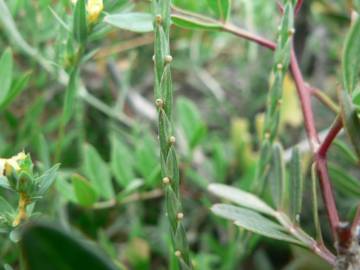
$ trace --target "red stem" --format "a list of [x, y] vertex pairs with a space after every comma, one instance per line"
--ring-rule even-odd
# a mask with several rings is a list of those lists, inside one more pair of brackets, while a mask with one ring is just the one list
[[303, 4], [303, 0], [298, 0], [295, 8], [295, 14], [299, 14], [298, 13], [300, 10]]
[[[297, 89], [302, 109], [304, 119], [305, 127], [307, 134], [312, 150], [314, 154], [314, 158], [317, 165], [317, 170], [321, 188], [322, 195], [326, 209], [333, 237], [336, 238], [336, 229], [339, 223], [339, 219], [338, 212], [336, 206], [332, 188], [328, 172], [327, 166], [327, 162], [326, 157], [318, 153], [318, 149], [321, 148], [318, 135], [316, 130], [311, 103], [311, 92], [309, 92], [304, 81], [302, 74], [298, 65], [294, 49], [292, 49], [291, 54], [291, 68], [293, 76]], [[332, 142], [332, 140], [326, 140], [325, 149], [327, 149]]]
[[315, 125], [312, 108], [311, 107], [311, 93], [308, 91], [304, 80], [298, 64], [294, 49], [291, 49], [291, 69], [292, 73], [297, 89], [302, 109], [305, 125], [305, 127], [310, 144], [313, 151], [315, 153], [320, 144], [319, 140]]
[[250, 41], [254, 42], [263, 47], [273, 50], [275, 50], [276, 46], [277, 45], [273, 42], [269, 40], [252, 33], [249, 32], [245, 30], [241, 29], [234, 25], [229, 23], [226, 23], [223, 27], [223, 31], [233, 34], [236, 36], [243, 38]]
[[330, 129], [326, 137], [320, 147], [318, 151], [318, 155], [319, 155], [324, 158], [325, 158], [330, 146], [338, 134], [341, 130], [343, 126], [343, 124], [342, 120], [340, 116], [338, 116], [333, 124]]

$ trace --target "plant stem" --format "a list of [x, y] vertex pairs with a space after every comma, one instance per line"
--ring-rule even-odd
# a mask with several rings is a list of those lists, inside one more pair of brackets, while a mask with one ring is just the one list
[[[317, 165], [317, 169], [323, 198], [332, 232], [333, 237], [336, 238], [336, 228], [339, 223], [339, 218], [337, 208], [336, 208], [334, 196], [327, 169], [327, 162], [325, 158], [317, 154], [320, 144], [319, 138], [315, 126], [314, 118], [311, 103], [311, 94], [306, 85], [299, 67], [294, 49], [291, 50], [291, 70], [296, 86], [302, 109], [307, 136]], [[273, 50], [277, 47], [273, 42], [230, 24], [226, 24], [222, 27], [224, 31], [256, 43], [266, 48]]]
[[229, 33], [234, 34], [234, 35], [245, 39], [256, 43], [263, 47], [273, 50], [275, 50], [276, 46], [277, 45], [273, 42], [257, 35], [249, 32], [238, 27], [230, 23], [227, 23], [222, 26], [222, 30]]
[[301, 72], [298, 63], [294, 49], [292, 49], [291, 56], [291, 69], [292, 73], [296, 86], [301, 105], [302, 110], [304, 119], [305, 127], [310, 144], [314, 154], [319, 146], [319, 140], [315, 125], [311, 104], [310, 92], [307, 89]]
[[29, 200], [25, 192], [19, 192], [18, 211], [17, 215], [14, 220], [12, 225], [15, 227], [19, 225], [22, 221], [26, 220], [27, 216], [26, 212], [26, 208], [29, 203]]
[[320, 243], [316, 241], [295, 224], [292, 223], [289, 219], [287, 215], [279, 211], [277, 211], [276, 218], [279, 222], [281, 224], [288, 230], [290, 234], [292, 234], [295, 238], [299, 240], [312, 250], [331, 265], [335, 266], [335, 257], [320, 241]]
[[324, 158], [325, 158], [329, 148], [339, 132], [340, 132], [343, 126], [343, 124], [342, 120], [340, 116], [337, 116], [328, 133], [326, 137], [320, 147], [318, 151], [318, 155]]
[[291, 59], [291, 68], [293, 75], [294, 80], [296, 85], [302, 109], [304, 119], [305, 127], [307, 134], [314, 156], [315, 161], [317, 166], [317, 171], [321, 187], [321, 191], [328, 217], [332, 233], [334, 240], [336, 237], [336, 229], [339, 223], [339, 218], [331, 185], [327, 168], [327, 162], [326, 157], [318, 154], [318, 150], [320, 147], [320, 143], [318, 135], [316, 130], [315, 125], [312, 108], [311, 107], [311, 98], [310, 93], [306, 86], [296, 58], [295, 52], [296, 51], [292, 50]]
[[298, 0], [295, 8], [295, 14], [298, 14], [303, 4], [303, 0]]
[[309, 91], [311, 91], [311, 94], [315, 97], [322, 103], [332, 111], [337, 114], [341, 111], [340, 110], [338, 106], [333, 102], [333, 100], [322, 91], [318, 89], [308, 86]]

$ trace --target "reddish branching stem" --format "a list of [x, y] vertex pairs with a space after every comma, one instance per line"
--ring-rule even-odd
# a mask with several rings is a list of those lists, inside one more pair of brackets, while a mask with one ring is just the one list
[[[313, 113], [311, 105], [311, 93], [307, 88], [298, 64], [294, 50], [292, 50], [291, 55], [291, 69], [293, 76], [297, 89], [302, 109], [307, 136], [310, 142], [311, 147], [314, 154], [314, 158], [317, 166], [317, 171], [321, 188], [322, 195], [326, 209], [334, 240], [336, 237], [336, 229], [339, 223], [339, 219], [338, 212], [336, 206], [332, 188], [328, 172], [327, 166], [327, 162], [326, 157], [318, 154], [318, 149], [321, 149], [319, 138], [316, 130]], [[332, 141], [327, 140], [328, 148]]]
[[[327, 160], [323, 155], [319, 155], [317, 151], [321, 148], [319, 139], [315, 124], [313, 111], [311, 105], [311, 91], [309, 91], [304, 80], [300, 69], [298, 63], [294, 49], [291, 50], [291, 62], [290, 67], [296, 86], [301, 105], [307, 136], [309, 140], [311, 148], [314, 154], [314, 158], [317, 165], [317, 169], [322, 195], [326, 209], [334, 239], [336, 239], [336, 229], [339, 223], [339, 219], [332, 188], [327, 168]], [[268, 49], [275, 50], [276, 46], [273, 42], [259, 36], [238, 28], [231, 24], [226, 24], [222, 27], [224, 31], [231, 33], [237, 36], [256, 43]], [[328, 148], [333, 140], [329, 139], [326, 143], [329, 146], [322, 146]], [[298, 3], [300, 8], [302, 3]]]

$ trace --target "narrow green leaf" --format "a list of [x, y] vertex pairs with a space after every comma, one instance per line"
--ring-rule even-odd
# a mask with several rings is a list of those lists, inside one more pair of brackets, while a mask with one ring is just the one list
[[218, 18], [224, 22], [226, 22], [228, 19], [230, 15], [231, 4], [231, 0], [207, 0], [209, 6], [214, 12], [217, 17]]
[[117, 136], [111, 136], [111, 169], [118, 183], [121, 187], [125, 187], [135, 178], [134, 171], [134, 162], [131, 154], [129, 150], [123, 142]]
[[206, 20], [204, 19], [195, 18], [180, 14], [172, 14], [172, 21], [176, 26], [187, 29], [194, 30], [203, 30], [216, 31], [220, 31], [222, 28], [221, 24], [215, 21]]
[[204, 121], [201, 116], [199, 111], [193, 102], [187, 99], [183, 98], [178, 98], [176, 103], [178, 120], [179, 120], [182, 129], [185, 135], [188, 145], [188, 147], [192, 150], [199, 144], [206, 134], [206, 126]]
[[180, 223], [177, 227], [175, 234], [175, 244], [175, 249], [181, 251], [182, 255], [183, 255], [181, 259], [182, 259], [187, 263], [184, 265], [191, 265], [191, 263], [189, 253], [189, 248], [188, 243], [186, 237], [186, 232], [184, 228], [182, 223]]
[[149, 32], [153, 31], [153, 17], [151, 14], [147, 13], [134, 12], [130, 12], [128, 13], [124, 13], [118, 14], [108, 15], [104, 18], [104, 22], [121, 29], [128, 30], [134, 32], [138, 32], [142, 33]]
[[[10, 213], [11, 214], [15, 212], [15, 211], [11, 205], [9, 204], [7, 200], [5, 200], [1, 195], [0, 198], [0, 217], [3, 213], [4, 214]], [[1, 218], [0, 221], [1, 223]]]
[[171, 184], [175, 194], [179, 194], [178, 185], [179, 187], [179, 171], [177, 159], [175, 150], [173, 146], [171, 146], [167, 157], [166, 164], [166, 174], [171, 180]]
[[274, 203], [277, 208], [277, 209], [281, 209], [284, 210], [283, 207], [286, 207], [285, 201], [288, 194], [287, 190], [286, 189], [286, 184], [285, 165], [283, 157], [283, 150], [282, 146], [278, 143], [275, 143], [273, 147], [272, 162], [273, 163], [271, 175], [271, 179], [273, 195], [273, 199]]
[[83, 206], [90, 206], [94, 204], [97, 201], [98, 195], [92, 186], [90, 182], [89, 182], [83, 177], [77, 174], [74, 174], [71, 178], [74, 190], [78, 203]]
[[334, 141], [333, 145], [337, 148], [344, 158], [344, 160], [351, 162], [351, 164], [356, 165], [357, 165], [359, 161], [358, 158], [351, 148], [344, 142], [340, 140], [334, 140]]
[[221, 184], [209, 184], [208, 190], [215, 195], [244, 207], [266, 214], [273, 216], [276, 214], [275, 210], [273, 209], [258, 197], [252, 194], [233, 187]]
[[171, 118], [172, 114], [173, 100], [173, 93], [172, 84], [171, 73], [170, 64], [167, 64], [163, 72], [163, 73], [160, 84], [160, 89], [162, 98], [164, 102], [164, 106], [163, 108], [168, 118]]
[[41, 224], [31, 224], [25, 228], [21, 236], [20, 245], [21, 250], [24, 260], [26, 270], [48, 270], [50, 265], [52, 270], [70, 270], [85, 269], [108, 270], [116, 270], [117, 268], [112, 264], [110, 259], [103, 257], [100, 252], [96, 250], [91, 246], [69, 234], [52, 226]]
[[77, 202], [77, 198], [76, 198], [73, 186], [67, 181], [67, 177], [64, 176], [66, 175], [61, 175], [60, 173], [59, 178], [55, 183], [55, 186], [57, 190], [61, 196], [61, 198], [76, 204]]
[[[136, 145], [135, 154], [135, 159], [136, 161], [135, 166], [136, 170], [141, 176], [145, 181], [146, 185], [151, 185], [149, 183], [153, 181], [152, 177], [154, 177], [154, 170], [159, 171], [159, 164], [158, 160], [154, 157], [158, 157], [158, 148], [155, 140], [147, 134], [141, 136], [141, 140], [137, 141]], [[158, 184], [159, 177], [155, 180]]]
[[339, 98], [341, 106], [341, 113], [344, 125], [348, 135], [353, 145], [354, 149], [357, 154], [357, 155], [360, 159], [360, 120], [358, 112], [355, 107], [349, 94], [345, 91], [341, 91], [339, 94]]
[[286, 241], [299, 244], [299, 242], [291, 236], [285, 233], [283, 227], [271, 220], [253, 211], [247, 209], [225, 204], [215, 204], [211, 209], [213, 213], [221, 217], [231, 220], [238, 226], [255, 233], [271, 238], [279, 240]]
[[171, 133], [171, 124], [166, 114], [163, 109], [160, 109], [159, 114], [159, 136], [161, 151], [163, 157], [167, 157], [167, 155], [169, 148], [169, 139], [172, 134]]
[[360, 17], [356, 19], [356, 20], [352, 26], [350, 31], [345, 42], [345, 45], [343, 55], [342, 71], [343, 75], [344, 87], [348, 93], [352, 93], [356, 86], [356, 84], [359, 78], [360, 66]]
[[64, 104], [63, 116], [62, 120], [65, 125], [71, 118], [74, 110], [74, 108], [76, 99], [78, 84], [78, 69], [75, 69], [71, 72], [69, 82], [66, 90]]
[[77, 0], [74, 11], [73, 18], [73, 32], [75, 40], [81, 44], [85, 44], [87, 37], [87, 28], [86, 7], [85, 0]]
[[294, 148], [291, 159], [290, 168], [290, 183], [288, 191], [290, 195], [290, 200], [289, 215], [290, 219], [294, 222], [299, 223], [299, 216], [301, 212], [302, 207], [303, 189], [303, 183], [304, 183], [302, 174], [301, 165], [300, 152], [298, 148]]
[[170, 185], [167, 185], [165, 188], [166, 208], [167, 214], [169, 218], [170, 225], [172, 226], [173, 231], [175, 231], [177, 226], [177, 213], [181, 212], [181, 205], [177, 197], [177, 196]]
[[57, 175], [58, 170], [60, 166], [60, 164], [56, 164], [51, 168], [45, 171], [45, 173], [39, 177], [36, 181], [38, 184], [39, 185], [38, 194], [41, 195], [45, 194], [46, 192], [51, 186], [55, 180]]
[[84, 147], [84, 162], [83, 167], [85, 175], [90, 181], [95, 189], [99, 196], [106, 199], [112, 199], [114, 196], [114, 192], [112, 184], [111, 179], [110, 171], [107, 164], [103, 160], [97, 151], [92, 145], [86, 144]]
[[345, 171], [341, 168], [332, 163], [328, 164], [329, 173], [331, 177], [333, 184], [339, 192], [349, 197], [359, 198], [360, 196], [360, 181], [350, 175]]
[[8, 96], [12, 80], [13, 62], [12, 56], [12, 52], [10, 48], [7, 48], [3, 53], [0, 59], [0, 79], [1, 83], [0, 96], [0, 103], [1, 105]]
[[28, 83], [30, 76], [31, 72], [27, 72], [18, 79], [14, 81], [14, 82], [8, 92], [6, 97], [3, 98], [0, 102], [0, 110], [3, 110], [7, 108], [14, 100], [18, 95], [22, 93]]
[[318, 209], [317, 189], [317, 178], [316, 165], [314, 162], [311, 168], [312, 191], [312, 208], [314, 223], [316, 234], [316, 240], [317, 240], [321, 243], [323, 243], [323, 239], [322, 234], [321, 225], [318, 212], [319, 207]]

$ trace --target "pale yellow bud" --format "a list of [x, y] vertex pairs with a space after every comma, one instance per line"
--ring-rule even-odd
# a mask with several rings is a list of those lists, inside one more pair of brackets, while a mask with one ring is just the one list
[[103, 5], [103, 1], [101, 0], [90, 0], [87, 2], [86, 9], [88, 16], [88, 21], [90, 24], [95, 22], [99, 19], [98, 18], [104, 7]]
[[0, 157], [0, 175], [3, 175], [5, 170], [8, 172], [6, 173], [11, 173], [12, 169], [15, 169], [16, 171], [20, 170], [19, 161], [23, 160], [26, 158], [26, 154], [23, 152], [21, 152], [16, 155], [8, 159], [1, 159]]

